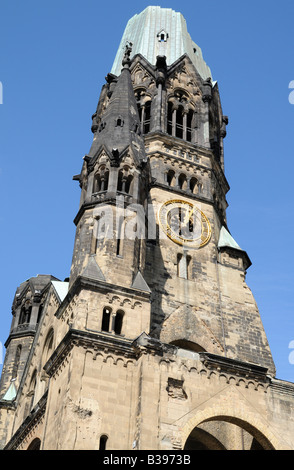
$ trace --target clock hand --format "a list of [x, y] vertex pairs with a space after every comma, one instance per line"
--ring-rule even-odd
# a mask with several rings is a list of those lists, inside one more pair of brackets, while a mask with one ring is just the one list
[[191, 217], [193, 213], [194, 209], [193, 207], [191, 210], [186, 217], [185, 216], [184, 223], [187, 225], [188, 224]]

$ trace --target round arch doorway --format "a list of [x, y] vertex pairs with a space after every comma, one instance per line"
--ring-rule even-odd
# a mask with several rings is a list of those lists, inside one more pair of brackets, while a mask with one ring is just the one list
[[189, 434], [184, 445], [184, 450], [274, 450], [273, 446], [263, 434], [248, 423], [236, 418], [222, 416], [209, 419], [197, 425]]

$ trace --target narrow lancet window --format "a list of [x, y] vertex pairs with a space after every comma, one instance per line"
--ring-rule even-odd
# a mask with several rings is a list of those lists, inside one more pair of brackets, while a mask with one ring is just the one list
[[106, 450], [106, 446], [108, 438], [109, 437], [105, 435], [101, 435], [99, 443], [99, 450], [103, 450], [102, 451]]
[[182, 254], [178, 254], [177, 257], [177, 276], [180, 278], [187, 279], [191, 279], [191, 271], [190, 267], [191, 263], [191, 257], [185, 252]]
[[103, 310], [102, 320], [102, 324], [101, 329], [102, 331], [109, 332], [110, 322], [111, 313], [111, 309], [107, 307], [106, 306]]
[[124, 313], [122, 310], [118, 310], [116, 313], [114, 323], [114, 333], [118, 335], [120, 335], [122, 330], [123, 322]]

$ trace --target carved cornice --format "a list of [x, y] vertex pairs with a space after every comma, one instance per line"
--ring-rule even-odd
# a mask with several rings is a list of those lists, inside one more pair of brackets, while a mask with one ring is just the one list
[[99, 332], [94, 332], [90, 330], [80, 330], [70, 329], [47, 362], [44, 367], [45, 372], [51, 377], [55, 374], [71, 351], [73, 347], [81, 347], [93, 352], [94, 356], [99, 351], [108, 352], [110, 351], [121, 356], [131, 358], [137, 357], [136, 352], [132, 345], [133, 341], [120, 336]]
[[104, 293], [113, 293], [130, 296], [134, 299], [141, 299], [150, 300], [150, 292], [144, 291], [139, 290], [132, 287], [122, 286], [111, 284], [105, 281], [98, 280], [92, 279], [79, 275], [71, 287], [67, 295], [55, 314], [56, 318], [60, 318], [64, 310], [69, 304], [75, 295], [76, 295], [83, 289], [97, 291]]
[[234, 376], [241, 377], [264, 383], [269, 383], [270, 380], [267, 374], [268, 370], [267, 368], [258, 365], [237, 360], [205, 352], [199, 353], [200, 359], [207, 369], [234, 375]]

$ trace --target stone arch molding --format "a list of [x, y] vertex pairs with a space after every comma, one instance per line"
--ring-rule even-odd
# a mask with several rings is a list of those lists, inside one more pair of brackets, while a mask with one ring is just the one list
[[230, 404], [227, 405], [213, 404], [213, 407], [209, 407], [204, 410], [194, 413], [192, 417], [187, 416], [184, 422], [180, 428], [181, 436], [181, 448], [183, 449], [190, 434], [194, 428], [205, 422], [216, 420], [226, 421], [239, 426], [251, 433], [253, 437], [255, 437], [259, 440], [267, 442], [268, 448], [272, 447], [272, 450], [286, 450], [288, 449], [274, 433], [270, 430], [270, 426], [266, 421], [259, 418], [256, 413], [247, 409], [242, 409], [239, 407], [232, 408]]

